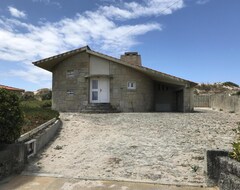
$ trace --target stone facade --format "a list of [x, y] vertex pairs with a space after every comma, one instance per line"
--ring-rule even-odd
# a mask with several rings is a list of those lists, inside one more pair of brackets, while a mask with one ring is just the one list
[[[82, 52], [63, 61], [56, 66], [53, 71], [52, 96], [52, 108], [56, 110], [64, 112], [67, 111], [72, 111], [74, 112], [79, 111], [85, 107], [88, 103], [89, 81], [86, 77], [89, 73], [89, 56], [86, 52]], [[69, 71], [73, 71], [73, 76], [68, 76], [67, 73]]]
[[[56, 110], [65, 112], [66, 111], [82, 111], [89, 102], [89, 78], [85, 77], [89, 75], [89, 64], [90, 56], [86, 53], [81, 53], [59, 63], [54, 69], [53, 74], [53, 87], [52, 85], [53, 93], [53, 101], [52, 108]], [[127, 112], [153, 111], [153, 81], [143, 74], [138, 72], [133, 69], [127, 67], [113, 62], [110, 62], [110, 72], [109, 74], [113, 76], [110, 80], [110, 104], [120, 111]], [[131, 90], [127, 89], [127, 81], [132, 81], [136, 82], [137, 87], [135, 90]], [[66, 76], [68, 71], [73, 71], [74, 76], [70, 77]]]
[[[110, 74], [114, 76], [113, 77], [110, 81], [110, 103], [120, 111], [127, 112], [140, 112], [153, 111], [154, 95], [153, 81], [147, 76], [131, 68], [115, 63], [111, 62], [110, 65]], [[135, 82], [136, 86], [136, 89], [128, 89], [127, 87], [127, 83], [130, 82]]]
[[[193, 101], [192, 94], [193, 90], [184, 86], [176, 85], [173, 89], [170, 84], [167, 88], [171, 89], [171, 97], [167, 95], [167, 99], [172, 99], [166, 104], [170, 105], [170, 108], [161, 110], [155, 108], [158, 102], [162, 102], [166, 100], [156, 92], [156, 83], [164, 83], [164, 81], [158, 82], [154, 80], [149, 76], [135, 69], [116, 62], [101, 58], [91, 59], [95, 56], [83, 51], [60, 62], [52, 69], [53, 76], [52, 93], [52, 108], [62, 112], [82, 112], [90, 102], [90, 85], [91, 77], [99, 78], [104, 77], [109, 78], [109, 97], [110, 95], [109, 102], [116, 110], [123, 112], [138, 112], [161, 111], [193, 111]], [[90, 72], [91, 60], [99, 60], [103, 62], [105, 61], [109, 66], [108, 74], [103, 77], [101, 72], [100, 74]], [[134, 83], [135, 88], [128, 88], [129, 83]], [[95, 69], [94, 72], [99, 71], [102, 69]]]

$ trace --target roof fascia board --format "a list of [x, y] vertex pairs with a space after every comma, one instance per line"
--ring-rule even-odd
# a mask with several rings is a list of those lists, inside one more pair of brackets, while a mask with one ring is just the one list
[[[52, 72], [53, 68], [61, 62], [68, 58], [73, 56], [77, 54], [85, 51], [89, 49], [89, 50], [91, 49], [87, 46], [85, 46], [85, 47], [77, 49], [70, 51], [57, 55], [43, 59], [38, 61], [32, 62], [34, 65], [46, 70]], [[48, 68], [48, 67], [41, 66], [41, 62], [43, 64], [49, 62], [49, 61], [53, 61], [52, 63], [53, 65]], [[56, 63], [55, 63], [58, 59], [59, 61]]]
[[42, 59], [38, 61], [32, 62], [33, 64], [37, 66], [39, 63], [45, 62], [56, 59], [62, 57], [66, 56], [67, 57], [69, 56], [70, 57], [77, 54], [78, 53], [85, 51], [89, 49], [91, 49], [87, 46], [84, 47], [70, 51], [66, 52], [53, 56], [43, 59]]

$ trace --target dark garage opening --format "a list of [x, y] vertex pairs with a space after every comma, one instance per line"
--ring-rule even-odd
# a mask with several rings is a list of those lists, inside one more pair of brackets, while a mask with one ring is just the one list
[[183, 107], [184, 107], [183, 101], [184, 101], [183, 91], [184, 87], [182, 86], [174, 85], [166, 83], [156, 82], [155, 81], [154, 88], [154, 96], [155, 104], [154, 102], [156, 112], [182, 112], [184, 111]]

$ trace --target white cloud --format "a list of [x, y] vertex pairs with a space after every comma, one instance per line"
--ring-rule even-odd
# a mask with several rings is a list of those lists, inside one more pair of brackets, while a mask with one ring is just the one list
[[58, 7], [58, 8], [62, 8], [61, 4], [59, 2], [50, 0], [31, 0], [34, 2], [44, 3], [46, 5], [54, 5]]
[[211, 0], [197, 0], [197, 2], [196, 3], [200, 5], [203, 5], [209, 2]]
[[27, 16], [24, 12], [17, 9], [11, 6], [9, 6], [8, 9], [10, 13], [13, 17], [22, 18], [26, 18]]
[[45, 86], [47, 85], [49, 88], [49, 80], [51, 77], [51, 73], [44, 70], [40, 70], [36, 67], [27, 67], [23, 70], [11, 70], [9, 73], [10, 76], [13, 76], [22, 78], [29, 82], [37, 84], [41, 83], [44, 87]]
[[47, 57], [72, 49], [87, 45], [98, 51], [115, 56], [127, 50], [131, 47], [139, 43], [137, 37], [153, 30], [161, 30], [161, 26], [159, 23], [153, 22], [142, 23], [133, 25], [128, 25], [124, 22], [118, 20], [126, 20], [149, 16], [156, 16], [170, 14], [174, 11], [183, 8], [184, 5], [183, 0], [145, 0], [141, 4], [136, 2], [122, 3], [119, 7], [111, 5], [109, 6], [101, 6], [95, 11], [88, 11], [82, 14], [78, 14], [73, 18], [65, 18], [57, 22], [52, 23], [41, 21], [39, 25], [34, 25], [14, 19], [8, 19], [4, 17], [0, 17], [0, 60], [14, 61], [21, 62], [24, 64], [23, 70], [12, 71], [9, 73], [13, 76], [17, 76], [36, 83], [39, 82], [45, 82], [50, 80], [50, 76], [48, 72], [39, 69], [31, 64], [31, 62], [40, 59]]
[[147, 16], [156, 16], [163, 15], [172, 14], [173, 11], [180, 9], [184, 7], [184, 1], [182, 0], [146, 0], [141, 4], [136, 2], [124, 3], [122, 7], [122, 8], [117, 7], [113, 6], [104, 6], [100, 8], [98, 12], [101, 13], [106, 16], [111, 18], [111, 17], [119, 19], [130, 19], [142, 17]]

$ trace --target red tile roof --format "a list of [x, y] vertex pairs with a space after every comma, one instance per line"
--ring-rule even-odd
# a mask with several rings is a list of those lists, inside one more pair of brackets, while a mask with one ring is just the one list
[[2, 85], [0, 85], [0, 89], [4, 89], [12, 91], [24, 92], [26, 90], [22, 89], [16, 88], [8, 86]]

